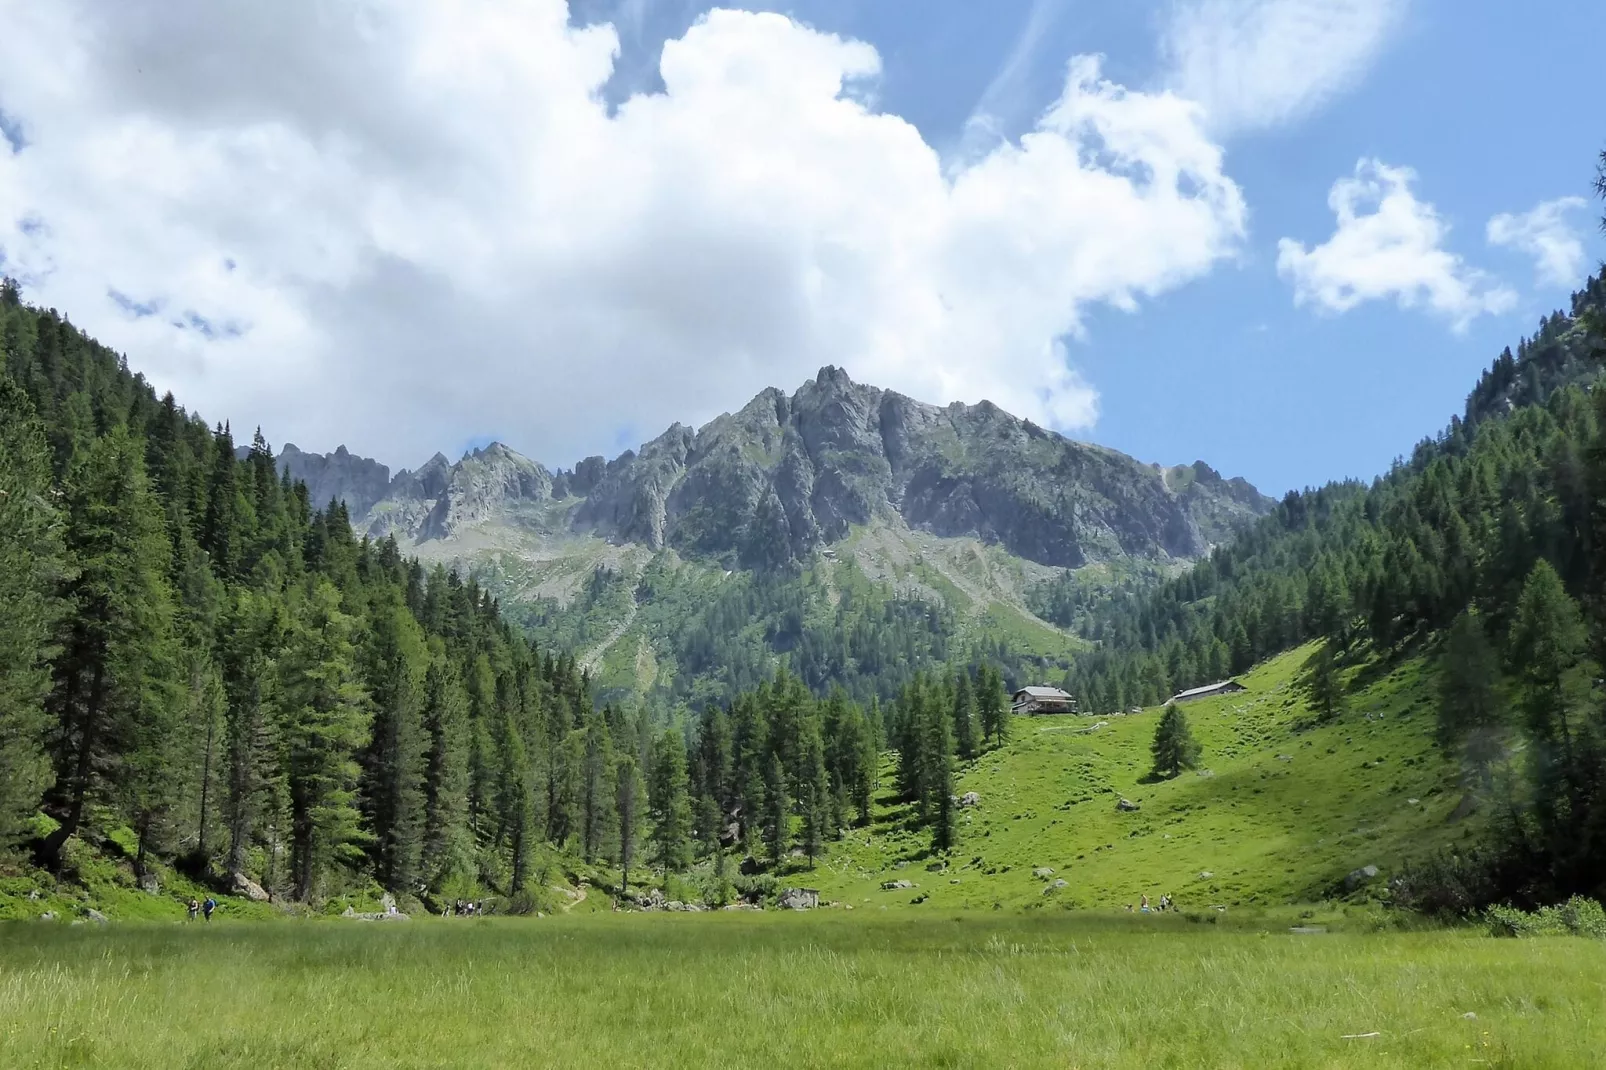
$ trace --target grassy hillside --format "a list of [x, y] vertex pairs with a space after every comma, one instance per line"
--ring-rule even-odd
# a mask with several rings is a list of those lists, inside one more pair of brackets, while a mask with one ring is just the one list
[[[598, 697], [609, 702], [630, 696], [665, 702], [723, 700], [786, 666], [821, 691], [839, 682], [860, 700], [891, 697], [914, 671], [937, 668], [952, 658], [968, 659], [983, 651], [1003, 664], [1009, 683], [1061, 678], [1083, 640], [1038, 616], [1027, 604], [1033, 591], [1063, 571], [1033, 563], [975, 538], [944, 538], [912, 530], [895, 518], [856, 528], [829, 553], [816, 553], [798, 569], [764, 574], [724, 568], [668, 549], [653, 553], [637, 545], [616, 547], [595, 538], [533, 539], [511, 551], [482, 531], [487, 544], [441, 560], [464, 567], [500, 598], [509, 616], [525, 626], [545, 649], [570, 649], [592, 676]], [[876, 635], [874, 656], [853, 648], [849, 637], [860, 624]], [[441, 554], [441, 545], [425, 543], [421, 549]]]
[[[1148, 782], [1149, 748], [1159, 710], [1109, 717], [1015, 718], [1010, 743], [964, 768], [955, 790], [980, 794], [980, 805], [960, 812], [958, 845], [946, 870], [929, 870], [928, 834], [904, 828], [904, 809], [883, 798], [872, 829], [851, 831], [816, 871], [787, 878], [816, 884], [830, 897], [860, 906], [895, 906], [926, 895], [924, 908], [1072, 906], [1112, 909], [1169, 892], [1185, 909], [1320, 900], [1351, 870], [1376, 863], [1382, 875], [1360, 894], [1383, 894], [1388, 876], [1402, 861], [1473, 834], [1477, 819], [1449, 821], [1460, 800], [1456, 770], [1432, 745], [1433, 676], [1419, 657], [1389, 667], [1374, 662], [1350, 668], [1350, 709], [1331, 723], [1318, 725], [1297, 678], [1309, 647], [1284, 654], [1241, 677], [1247, 692], [1193, 703], [1184, 708], [1204, 751], [1200, 769], [1170, 781]], [[882, 890], [882, 883], [909, 879], [915, 889]], [[1132, 813], [1116, 809], [1122, 797], [1141, 807]], [[1033, 876], [1043, 866], [1054, 870], [1052, 877]]]

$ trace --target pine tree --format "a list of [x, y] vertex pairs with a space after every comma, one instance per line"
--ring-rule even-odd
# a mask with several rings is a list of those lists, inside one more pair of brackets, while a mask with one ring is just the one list
[[622, 873], [621, 892], [628, 892], [630, 868], [635, 859], [640, 832], [641, 816], [648, 792], [638, 764], [632, 754], [624, 753], [616, 759], [614, 773], [615, 785], [614, 802], [618, 817], [619, 839], [619, 859]]
[[1460, 758], [1470, 783], [1486, 789], [1490, 786], [1490, 770], [1503, 748], [1503, 716], [1496, 689], [1498, 674], [1496, 655], [1487, 638], [1479, 616], [1469, 611], [1459, 614], [1446, 637], [1440, 663], [1441, 667], [1437, 735], [1441, 749]]
[[1192, 735], [1184, 713], [1176, 703], [1170, 703], [1165, 708], [1157, 725], [1151, 748], [1153, 763], [1152, 776], [1172, 778], [1178, 775], [1185, 769], [1195, 768], [1202, 752], [1201, 748]]
[[393, 603], [376, 605], [368, 622], [364, 675], [374, 708], [373, 737], [364, 757], [363, 793], [365, 814], [374, 838], [372, 848], [375, 874], [382, 885], [396, 892], [413, 890], [421, 873], [425, 817], [425, 764], [429, 740], [423, 722], [424, 678], [428, 662], [426, 642], [421, 629], [393, 590]]
[[424, 726], [428, 739], [424, 783], [424, 857], [429, 885], [438, 891], [451, 879], [466, 880], [473, 867], [472, 845], [467, 823], [467, 699], [459, 675], [441, 638], [430, 639], [430, 662], [425, 681]]
[[508, 869], [508, 891], [513, 895], [524, 889], [537, 836], [533, 776], [527, 744], [511, 710], [503, 710], [496, 746], [499, 764], [495, 793], [497, 820], [496, 844], [505, 852]]
[[830, 783], [825, 761], [824, 746], [819, 726], [815, 718], [810, 717], [804, 727], [798, 793], [803, 816], [801, 845], [812, 869], [816, 858], [823, 848], [825, 840], [835, 830], [832, 823]]
[[1523, 588], [1511, 634], [1511, 659], [1521, 680], [1520, 701], [1530, 739], [1530, 770], [1538, 814], [1556, 854], [1565, 849], [1560, 841], [1575, 831], [1568, 820], [1578, 814], [1582, 800], [1575, 797], [1592, 776], [1581, 767], [1592, 742], [1577, 723], [1589, 694], [1589, 667], [1583, 657], [1586, 633], [1578, 606], [1567, 594], [1555, 569], [1542, 558], [1533, 568]]
[[947, 718], [940, 708], [930, 708], [926, 720], [922, 750], [921, 788], [923, 808], [932, 828], [932, 849], [937, 852], [946, 852], [954, 846], [956, 831], [956, 818], [953, 791], [953, 746]]
[[1317, 711], [1322, 720], [1331, 720], [1341, 714], [1346, 704], [1344, 689], [1330, 640], [1324, 642], [1306, 662], [1306, 682], [1312, 707]]
[[967, 761], [973, 759], [977, 754], [974, 706], [969, 674], [962, 671], [955, 675], [953, 717], [954, 734], [959, 756]]
[[1001, 746], [1008, 739], [1008, 705], [999, 671], [990, 665], [984, 664], [977, 671], [976, 686], [976, 705], [983, 728], [984, 740], [990, 737], [994, 746]]
[[171, 672], [172, 599], [166, 581], [171, 554], [158, 503], [150, 493], [141, 453], [121, 427], [95, 442], [74, 467], [67, 493], [67, 549], [77, 574], [64, 586], [70, 610], [55, 667], [55, 688], [50, 702], [61, 728], [55, 746], [57, 779], [52, 806], [61, 823], [46, 841], [45, 856], [57, 862], [65, 841], [79, 831], [88, 805], [97, 798], [111, 801], [117, 785], [108, 779], [134, 736], [148, 742], [172, 697], [164, 689], [164, 674]]
[[51, 498], [49, 454], [45, 436], [24, 393], [0, 369], [0, 607], [0, 744], [0, 856], [9, 852], [21, 838], [27, 821], [53, 778], [45, 746], [49, 722], [43, 707], [50, 685], [48, 665], [54, 632], [64, 607], [55, 593], [64, 565], [58, 512]]
[[666, 729], [655, 742], [649, 776], [649, 800], [653, 825], [653, 841], [658, 865], [665, 874], [682, 871], [687, 863], [691, 819], [688, 776], [685, 746], [679, 734], [672, 729]]
[[772, 754], [769, 760], [764, 793], [765, 808], [763, 825], [765, 842], [772, 865], [779, 866], [785, 858], [790, 842], [790, 817], [791, 807], [787, 784], [787, 779], [778, 754]]
[[354, 620], [340, 609], [340, 593], [328, 580], [316, 579], [296, 592], [289, 635], [275, 672], [273, 700], [283, 739], [290, 816], [291, 881], [296, 899], [309, 902], [335, 866], [351, 865], [362, 860], [363, 831], [356, 790], [360, 769], [354, 756], [368, 737], [371, 718], [370, 700], [358, 677], [352, 640]]
[[587, 862], [591, 862], [605, 852], [615, 826], [613, 768], [614, 762], [613, 747], [604, 712], [593, 710], [585, 719], [584, 754], [582, 772], [582, 851]]

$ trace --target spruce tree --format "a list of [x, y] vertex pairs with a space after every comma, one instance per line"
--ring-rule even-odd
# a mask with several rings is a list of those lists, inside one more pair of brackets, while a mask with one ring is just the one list
[[687, 866], [691, 817], [685, 744], [679, 734], [673, 729], [667, 729], [655, 741], [649, 777], [649, 799], [653, 824], [653, 841], [657, 862], [663, 873], [678, 872]]
[[[636, 856], [640, 834], [641, 819], [648, 793], [640, 768], [633, 755], [625, 752], [616, 759], [614, 773], [615, 786], [614, 802], [618, 817], [619, 841], [619, 860], [622, 874], [621, 891], [628, 892], [630, 869]], [[715, 845], [717, 851], [718, 843], [716, 838]]]
[[340, 609], [340, 592], [327, 580], [314, 579], [296, 592], [287, 642], [275, 668], [273, 699], [283, 738], [290, 817], [291, 882], [296, 899], [310, 902], [334, 869], [360, 862], [365, 835], [357, 802], [357, 783], [360, 771], [354, 755], [369, 736], [371, 704], [358, 676], [352, 637], [355, 621]]
[[1446, 637], [1441, 657], [1437, 736], [1441, 749], [1460, 760], [1470, 784], [1486, 789], [1490, 786], [1490, 770], [1503, 748], [1503, 715], [1497, 691], [1498, 665], [1496, 654], [1488, 641], [1479, 615], [1467, 610], [1457, 617]]
[[959, 756], [966, 761], [974, 759], [977, 753], [974, 705], [969, 674], [962, 671], [955, 675], [953, 717], [954, 734]]
[[1153, 761], [1152, 774], [1157, 777], [1174, 778], [1185, 769], [1195, 768], [1203, 750], [1192, 735], [1184, 713], [1176, 703], [1169, 703], [1164, 709], [1157, 725], [1151, 746], [1151, 753]]
[[[150, 492], [141, 454], [124, 428], [116, 428], [85, 451], [72, 472], [67, 492], [67, 552], [76, 572], [64, 587], [71, 614], [63, 629], [51, 703], [60, 727], [55, 749], [57, 779], [52, 808], [61, 823], [46, 841], [45, 856], [57, 863], [66, 840], [78, 832], [91, 801], [112, 801], [118, 784], [108, 779], [135, 738], [154, 746], [170, 705], [172, 604], [166, 579], [171, 556], [159, 505]], [[154, 753], [148, 776], [156, 777], [166, 761]]]
[[946, 718], [940, 709], [932, 708], [927, 718], [922, 767], [922, 798], [932, 831], [932, 849], [940, 854], [949, 851], [954, 845], [956, 833], [956, 817], [953, 790], [953, 770], [952, 741]]
[[425, 817], [425, 766], [429, 740], [423, 723], [424, 679], [428, 663], [426, 640], [394, 589], [385, 603], [375, 606], [368, 621], [364, 676], [374, 709], [372, 740], [365, 753], [363, 782], [364, 810], [374, 838], [372, 848], [375, 875], [384, 886], [395, 892], [412, 890], [421, 872]]
[[1570, 853], [1574, 845], [1565, 842], [1580, 832], [1573, 824], [1588, 809], [1584, 797], [1594, 773], [1586, 769], [1594, 747], [1593, 734], [1579, 724], [1589, 693], [1589, 666], [1583, 656], [1587, 634], [1577, 605], [1567, 594], [1555, 569], [1542, 558], [1533, 568], [1523, 588], [1511, 634], [1511, 659], [1520, 679], [1520, 703], [1530, 739], [1529, 761], [1537, 814], [1553, 855]]
[[799, 778], [799, 798], [803, 817], [801, 845], [808, 859], [811, 870], [826, 840], [833, 832], [830, 783], [825, 761], [824, 746], [817, 720], [811, 716], [804, 726], [802, 748], [802, 765]]
[[22, 837], [28, 819], [54, 776], [45, 747], [49, 722], [43, 706], [51, 684], [48, 663], [54, 633], [64, 607], [56, 592], [64, 565], [59, 515], [51, 496], [49, 452], [45, 436], [24, 393], [0, 369], [0, 608], [0, 724], [0, 856], [10, 851]]
[[1331, 641], [1324, 641], [1317, 650], [1306, 662], [1306, 682], [1312, 708], [1316, 710], [1322, 720], [1332, 720], [1342, 713], [1346, 704], [1342, 680], [1337, 667]]
[[778, 867], [785, 858], [790, 842], [790, 821], [791, 805], [785, 772], [778, 754], [771, 754], [769, 761], [765, 785], [764, 800], [765, 805], [763, 826], [764, 838], [771, 864]]
[[467, 821], [467, 699], [459, 675], [443, 641], [437, 637], [430, 640], [429, 666], [426, 674], [423, 717], [427, 746], [424, 768], [424, 839], [423, 858], [430, 887], [439, 891], [451, 877], [466, 878], [473, 868], [473, 852]]
[[604, 712], [593, 710], [585, 718], [583, 767], [581, 773], [582, 849], [586, 862], [593, 862], [600, 854], [605, 854], [616, 825], [614, 806], [615, 784], [613, 776], [614, 751]]

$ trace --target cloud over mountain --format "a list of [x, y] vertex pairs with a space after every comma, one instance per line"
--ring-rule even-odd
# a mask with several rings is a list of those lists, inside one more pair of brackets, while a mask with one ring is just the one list
[[936, 401], [989, 399], [1041, 422], [1072, 430], [1096, 419], [1096, 391], [1076, 374], [1061, 343], [1093, 303], [1124, 307], [1197, 277], [1237, 251], [1246, 207], [1197, 106], [1170, 94], [1134, 92], [1103, 79], [1096, 57], [1070, 61], [1062, 94], [1026, 135], [950, 172], [911, 124], [864, 104], [881, 67], [875, 49], [769, 14], [716, 10], [662, 49], [663, 94], [633, 96], [612, 113], [599, 96], [618, 54], [613, 27], [574, 27], [562, 0], [484, 0], [461, 7], [419, 0], [382, 5], [289, 0], [269, 5], [69, 0], [43, 5], [0, 0], [0, 103], [20, 150], [0, 143], [0, 270], [22, 277], [30, 299], [61, 308], [213, 416], [267, 424], [277, 438], [318, 445], [337, 422], [354, 448], [406, 463], [416, 442], [460, 442], [488, 433], [555, 462], [614, 446], [617, 435], [648, 430], [836, 362], [865, 379]]

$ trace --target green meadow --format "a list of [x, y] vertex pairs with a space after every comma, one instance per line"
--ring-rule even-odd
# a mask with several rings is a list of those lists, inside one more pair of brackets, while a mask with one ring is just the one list
[[826, 910], [810, 915], [599, 915], [521, 920], [169, 924], [81, 927], [13, 925], [0, 931], [0, 1065], [14, 1070], [67, 1067], [163, 1068], [688, 1067], [1467, 1067], [1579, 1068], [1598, 1064], [1606, 1043], [1606, 943], [1575, 938], [1502, 940], [1473, 931], [1291, 933], [1285, 921], [1244, 916], [1218, 923], [1095, 914], [853, 914]]
[[[978, 794], [978, 804], [960, 811], [956, 846], [945, 860], [929, 855], [930, 833], [911, 827], [907, 806], [883, 798], [870, 828], [848, 830], [811, 872], [791, 872], [784, 880], [818, 887], [826, 897], [860, 907], [902, 907], [920, 898], [919, 909], [1116, 908], [1169, 893], [1182, 909], [1211, 911], [1347, 899], [1385, 899], [1388, 878], [1413, 859], [1471, 840], [1483, 830], [1478, 813], [1462, 815], [1458, 770], [1433, 744], [1436, 674], [1420, 656], [1389, 663], [1375, 659], [1347, 667], [1348, 708], [1325, 723], [1311, 710], [1300, 672], [1314, 645], [1272, 659], [1239, 678], [1247, 691], [1188, 704], [1184, 711], [1204, 750], [1199, 769], [1170, 780], [1152, 780], [1150, 747], [1160, 709], [1105, 716], [1013, 718], [1009, 743], [961, 767], [954, 790]], [[1379, 867], [1379, 878], [1361, 890], [1342, 887], [1345, 875], [1368, 864]], [[904, 880], [913, 888], [883, 888]], [[1123, 798], [1138, 809], [1118, 809]]]

